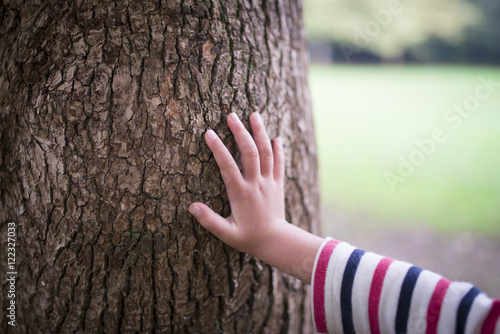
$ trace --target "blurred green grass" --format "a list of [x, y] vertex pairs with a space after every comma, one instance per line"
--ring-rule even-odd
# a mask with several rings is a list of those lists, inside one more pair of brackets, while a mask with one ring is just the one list
[[[366, 217], [366, 224], [424, 224], [445, 232], [463, 231], [500, 237], [500, 85], [496, 86], [492, 96], [480, 102], [478, 108], [456, 128], [442, 116], [456, 104], [462, 104], [468, 96], [473, 96], [476, 88], [480, 85], [479, 77], [491, 78], [500, 84], [500, 68], [480, 67], [399, 66], [341, 66], [311, 65], [309, 72], [309, 81], [315, 121], [323, 205], [346, 214]], [[400, 157], [408, 159], [410, 154], [419, 148], [415, 142], [430, 138], [433, 131], [441, 127], [447, 139], [442, 143], [437, 143], [435, 149], [413, 173], [391, 189], [384, 176], [386, 172], [398, 173]]]

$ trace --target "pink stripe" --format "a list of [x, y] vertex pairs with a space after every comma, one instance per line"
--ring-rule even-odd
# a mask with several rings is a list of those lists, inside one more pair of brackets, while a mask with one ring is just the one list
[[500, 321], [499, 323], [500, 315], [500, 299], [497, 299], [493, 301], [492, 306], [484, 322], [482, 327], [481, 334], [490, 334], [494, 333], [495, 327], [496, 325], [500, 327]]
[[326, 317], [325, 312], [325, 282], [328, 266], [329, 261], [334, 249], [340, 242], [332, 239], [327, 242], [324, 246], [319, 256], [314, 275], [314, 289], [313, 294], [314, 316], [317, 330], [321, 333], [327, 333]]
[[451, 282], [445, 279], [446, 278], [441, 278], [438, 282], [431, 297], [428, 308], [427, 313], [427, 334], [436, 334], [441, 310], [444, 299]]
[[369, 319], [371, 332], [374, 334], [380, 334], [379, 321], [379, 308], [380, 298], [382, 290], [384, 280], [388, 269], [391, 264], [394, 260], [389, 258], [382, 258], [378, 264], [373, 275], [372, 283], [370, 288], [368, 309], [369, 313]]

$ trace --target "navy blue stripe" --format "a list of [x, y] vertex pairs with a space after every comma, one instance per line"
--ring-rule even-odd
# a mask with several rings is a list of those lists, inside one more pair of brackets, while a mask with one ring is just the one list
[[475, 299], [481, 292], [480, 290], [473, 286], [468, 292], [462, 299], [460, 303], [457, 311], [456, 324], [456, 334], [463, 334], [465, 331], [466, 323], [469, 312]]
[[423, 270], [420, 267], [412, 266], [407, 272], [401, 287], [398, 303], [395, 326], [396, 333], [406, 333], [411, 303], [413, 292], [419, 276]]
[[351, 297], [352, 299], [352, 292], [354, 280], [358, 266], [362, 257], [365, 253], [365, 251], [359, 249], [355, 249], [350, 256], [347, 262], [343, 276], [340, 295], [341, 311], [343, 329], [344, 333], [348, 334], [355, 333], [353, 321], [352, 304]]

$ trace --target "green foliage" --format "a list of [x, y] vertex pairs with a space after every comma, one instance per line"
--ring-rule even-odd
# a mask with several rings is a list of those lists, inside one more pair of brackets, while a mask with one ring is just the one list
[[452, 44], [460, 43], [467, 28], [479, 24], [482, 18], [482, 11], [477, 5], [465, 0], [444, 0], [440, 1], [428, 0], [413, 1], [409, 0], [355, 0], [351, 1], [339, 0], [309, 0], [304, 2], [304, 13], [305, 23], [309, 39], [321, 39], [345, 43], [361, 49], [367, 49], [384, 58], [400, 58], [406, 48], [423, 43], [432, 37], [438, 38]]
[[477, 64], [500, 64], [500, 29], [498, 29], [498, 19], [500, 16], [500, 2], [495, 0], [478, 0], [473, 3], [482, 10], [482, 18], [477, 24], [467, 29], [459, 45], [455, 45], [443, 40], [432, 38], [426, 42], [413, 47], [407, 50], [407, 54], [416, 61], [424, 63], [433, 62], [476, 63]]

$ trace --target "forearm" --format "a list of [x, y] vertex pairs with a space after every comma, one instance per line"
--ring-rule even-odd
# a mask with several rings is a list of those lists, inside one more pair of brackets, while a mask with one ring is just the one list
[[310, 284], [315, 257], [320, 246], [324, 240], [323, 239], [289, 223], [284, 222], [280, 227], [269, 236], [269, 241], [267, 247], [256, 254], [253, 254], [266, 263], [294, 277], [299, 279], [306, 284]]
[[347, 243], [328, 238], [318, 254], [312, 285], [313, 318], [317, 331], [321, 333], [407, 333], [411, 332], [444, 333], [494, 333], [493, 328], [500, 325], [500, 300], [492, 300], [469, 283], [449, 281], [437, 274], [402, 261], [395, 260], [361, 250]]

